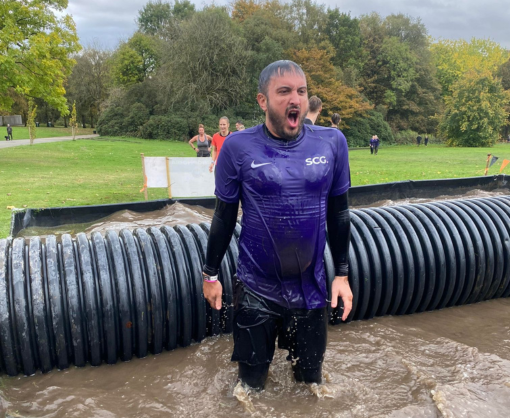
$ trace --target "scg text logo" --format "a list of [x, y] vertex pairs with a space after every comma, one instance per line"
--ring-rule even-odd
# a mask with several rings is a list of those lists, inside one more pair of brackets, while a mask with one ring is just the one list
[[326, 164], [327, 162], [325, 155], [320, 157], [308, 158], [305, 161], [307, 166], [309, 166], [315, 164]]

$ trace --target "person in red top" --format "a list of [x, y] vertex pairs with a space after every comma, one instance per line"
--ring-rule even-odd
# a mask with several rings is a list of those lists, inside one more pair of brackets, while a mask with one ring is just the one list
[[211, 147], [211, 153], [212, 161], [209, 168], [209, 171], [212, 172], [216, 164], [217, 159], [219, 155], [224, 142], [227, 136], [231, 134], [229, 130], [229, 120], [226, 116], [222, 116], [219, 121], [219, 132], [215, 133], [212, 138]]

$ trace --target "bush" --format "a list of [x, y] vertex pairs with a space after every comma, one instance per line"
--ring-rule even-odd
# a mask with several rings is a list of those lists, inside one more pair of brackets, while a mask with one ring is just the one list
[[172, 115], [170, 116], [163, 116], [157, 115], [151, 117], [140, 129], [140, 136], [145, 139], [152, 139], [175, 140], [182, 141], [187, 139], [189, 135], [189, 129], [187, 121], [181, 117]]
[[374, 110], [367, 112], [367, 117], [362, 118], [349, 122], [350, 127], [343, 130], [348, 142], [349, 147], [364, 147], [369, 146], [369, 141], [373, 135], [377, 135], [381, 141], [381, 145], [390, 144], [394, 143], [395, 139], [390, 127], [386, 121], [384, 121], [382, 114]]

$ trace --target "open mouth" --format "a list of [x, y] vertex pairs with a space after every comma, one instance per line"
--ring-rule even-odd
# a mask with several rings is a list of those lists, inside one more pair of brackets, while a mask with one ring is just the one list
[[287, 115], [287, 119], [289, 124], [292, 129], [296, 128], [298, 125], [300, 111], [297, 109], [292, 109], [288, 111]]

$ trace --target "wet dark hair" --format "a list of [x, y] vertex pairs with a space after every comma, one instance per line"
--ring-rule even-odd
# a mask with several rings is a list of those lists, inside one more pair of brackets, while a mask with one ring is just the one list
[[338, 113], [334, 113], [331, 117], [331, 122], [336, 125], [340, 122], [341, 118], [339, 114]]
[[263, 94], [267, 97], [267, 91], [269, 83], [272, 77], [276, 75], [278, 76], [282, 76], [286, 73], [294, 73], [305, 77], [304, 73], [300, 66], [294, 62], [289, 60], [280, 60], [272, 63], [265, 67], [260, 74], [259, 79], [258, 88], [258, 92]]

